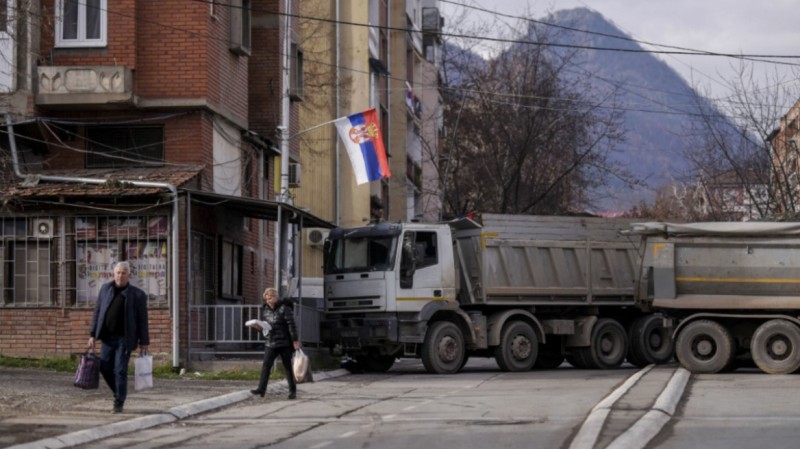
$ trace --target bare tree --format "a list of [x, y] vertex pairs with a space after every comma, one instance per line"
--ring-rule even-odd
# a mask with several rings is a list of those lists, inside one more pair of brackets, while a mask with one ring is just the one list
[[[443, 162], [440, 168], [445, 213], [455, 217], [475, 209], [483, 212], [551, 214], [573, 212], [592, 205], [591, 189], [605, 183], [610, 176], [627, 177], [627, 172], [610, 163], [608, 155], [621, 140], [620, 113], [615, 103], [616, 93], [612, 88], [604, 92], [590, 90], [585, 79], [565, 75], [572, 54], [553, 54], [543, 46], [521, 44], [512, 46], [495, 57], [486, 60], [469, 51], [450, 45], [445, 46], [444, 81], [445, 125], [450, 134], [443, 146]], [[531, 26], [529, 39], [547, 43], [550, 35]]]
[[[728, 97], [709, 103], [698, 100], [696, 118], [687, 134], [689, 141], [686, 157], [692, 162], [694, 179], [706, 193], [706, 214], [702, 219], [715, 220], [735, 220], [773, 217], [777, 213], [796, 214], [800, 205], [788, 187], [786, 165], [780, 156], [788, 153], [785, 148], [776, 152], [772, 145], [772, 139], [782, 117], [788, 110], [787, 99], [797, 99], [796, 82], [787, 82], [787, 77], [778, 75], [777, 70], [767, 81], [757, 78], [754, 67], [756, 63], [743, 61], [739, 64], [736, 77], [725, 81], [726, 86], [731, 93]], [[742, 213], [745, 207], [749, 213]]]

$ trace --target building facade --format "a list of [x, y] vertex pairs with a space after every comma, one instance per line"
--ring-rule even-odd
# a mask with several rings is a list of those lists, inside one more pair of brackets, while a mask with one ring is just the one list
[[175, 367], [195, 355], [238, 350], [259, 339], [242, 324], [257, 310], [264, 287], [288, 285], [299, 268], [285, 242], [305, 225], [331, 226], [292, 201], [285, 161], [299, 160], [299, 148], [285, 138], [297, 130], [302, 87], [286, 68], [297, 57], [291, 35], [299, 2], [246, 0], [195, 2], [49, 0], [27, 3], [18, 0], [6, 2], [14, 13], [5, 24], [13, 43], [13, 58], [3, 60], [5, 116], [2, 146], [2, 201], [0, 208], [0, 322], [0, 353], [12, 356], [61, 355], [83, 351], [98, 288], [111, 279], [112, 264], [127, 259], [133, 266], [132, 282], [148, 292], [152, 351], [171, 354]]

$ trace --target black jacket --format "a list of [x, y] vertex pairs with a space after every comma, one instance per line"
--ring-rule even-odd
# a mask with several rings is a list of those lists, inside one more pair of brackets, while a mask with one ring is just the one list
[[262, 307], [262, 319], [271, 325], [271, 329], [266, 337], [265, 346], [273, 348], [292, 346], [293, 342], [298, 340], [293, 309], [291, 303], [285, 300], [279, 300], [274, 310], [265, 304]]
[[[122, 293], [125, 300], [124, 309], [124, 324], [126, 349], [132, 353], [140, 345], [150, 345], [149, 336], [147, 301], [147, 293], [129, 283]], [[99, 338], [106, 314], [115, 294], [114, 282], [112, 281], [103, 285], [100, 290], [95, 308], [89, 333], [91, 337]]]

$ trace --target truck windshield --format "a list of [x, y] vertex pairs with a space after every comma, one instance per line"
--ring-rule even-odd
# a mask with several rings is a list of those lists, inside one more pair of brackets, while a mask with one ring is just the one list
[[392, 262], [395, 258], [396, 236], [371, 236], [369, 237], [355, 237], [331, 240], [329, 249], [326, 255], [325, 274], [347, 273], [369, 271], [386, 271], [392, 268]]

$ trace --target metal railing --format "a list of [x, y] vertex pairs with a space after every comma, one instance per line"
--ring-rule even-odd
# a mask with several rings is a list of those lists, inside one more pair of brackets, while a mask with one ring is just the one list
[[[250, 319], [260, 319], [260, 305], [189, 305], [188, 334], [189, 360], [194, 356], [207, 355], [249, 355], [263, 351], [263, 339], [262, 333], [244, 325]], [[316, 299], [304, 299], [302, 304], [294, 304], [294, 312], [300, 340], [305, 347], [319, 347], [319, 326], [321, 311]]]

